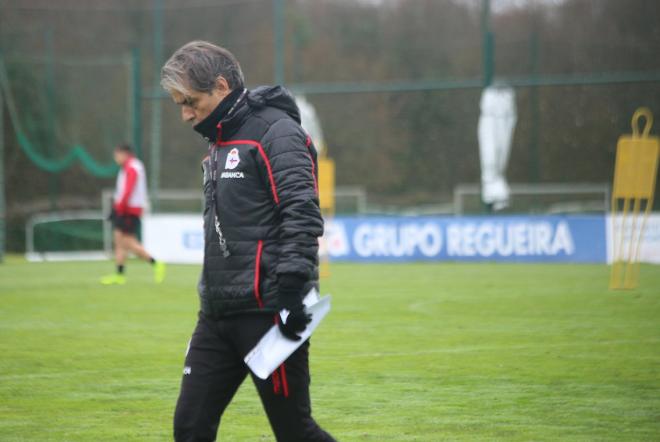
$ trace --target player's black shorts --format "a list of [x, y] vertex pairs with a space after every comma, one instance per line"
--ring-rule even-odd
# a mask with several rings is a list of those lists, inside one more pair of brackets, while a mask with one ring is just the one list
[[140, 232], [141, 221], [139, 217], [134, 215], [122, 215], [118, 214], [114, 209], [110, 214], [109, 219], [112, 223], [114, 229], [117, 229], [124, 233], [131, 234], [136, 234]]

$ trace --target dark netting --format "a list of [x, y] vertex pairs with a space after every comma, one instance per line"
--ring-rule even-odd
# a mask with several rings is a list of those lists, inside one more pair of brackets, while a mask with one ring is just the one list
[[[163, 0], [160, 12], [152, 1], [102, 1], [49, 3], [35, 0], [11, 0], [0, 4], [0, 53], [4, 61], [22, 131], [13, 126], [5, 103], [5, 171], [8, 231], [15, 232], [31, 213], [56, 209], [99, 209], [101, 188], [113, 187], [112, 175], [111, 148], [117, 142], [127, 140], [140, 146], [153, 196], [161, 189], [199, 189], [201, 159], [207, 150], [204, 141], [180, 120], [180, 112], [158, 86], [158, 68], [173, 51], [192, 39], [205, 39], [227, 47], [240, 59], [249, 87], [272, 83], [283, 75], [284, 83], [307, 98], [315, 106], [324, 131], [329, 156], [336, 161], [337, 186], [366, 192], [368, 212], [445, 213], [452, 212], [455, 189], [463, 183], [479, 184], [480, 175], [477, 133], [480, 95], [486, 79], [515, 87], [518, 119], [506, 175], [510, 183], [612, 183], [615, 145], [619, 135], [630, 132], [630, 115], [642, 105], [660, 115], [660, 33], [660, 5], [644, 0], [577, 0], [526, 2], [492, 0], [490, 17], [484, 16], [481, 0], [447, 1], [243, 0]], [[574, 200], [551, 196], [544, 202], [521, 196], [509, 210], [538, 213]], [[340, 213], [349, 213], [359, 206], [349, 199], [340, 203]], [[9, 248], [21, 249], [22, 235], [11, 233]], [[40, 160], [69, 162], [62, 169], [44, 167]], [[466, 210], [478, 212], [484, 209], [476, 200]], [[282, 6], [280, 22], [275, 22], [277, 4]], [[26, 142], [40, 155], [30, 155]]]

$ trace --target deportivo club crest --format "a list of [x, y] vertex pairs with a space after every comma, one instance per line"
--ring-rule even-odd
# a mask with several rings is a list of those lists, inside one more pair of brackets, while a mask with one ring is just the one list
[[230, 169], [228, 170], [234, 169], [237, 167], [240, 161], [239, 152], [237, 148], [233, 148], [229, 153], [227, 157], [225, 165], [225, 169]]

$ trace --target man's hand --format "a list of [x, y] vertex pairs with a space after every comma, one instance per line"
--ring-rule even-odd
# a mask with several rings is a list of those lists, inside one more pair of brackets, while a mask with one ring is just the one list
[[118, 215], [123, 215], [127, 214], [128, 210], [128, 205], [126, 201], [122, 201], [118, 203], [116, 207], [116, 211]]
[[[281, 274], [278, 278], [279, 293], [278, 295], [278, 317], [277, 323], [282, 334], [287, 338], [294, 341], [299, 341], [302, 337], [298, 334], [303, 332], [311, 320], [311, 315], [305, 311], [305, 307], [302, 302], [303, 298], [303, 288], [305, 284], [305, 279], [296, 274]], [[279, 312], [285, 308], [289, 313], [283, 320]]]
[[281, 332], [285, 337], [293, 341], [297, 341], [301, 340], [301, 336], [299, 334], [303, 332], [311, 320], [311, 314], [307, 313], [303, 305], [302, 308], [296, 311], [290, 311], [289, 315], [285, 317], [287, 321], [283, 321], [281, 317], [278, 317], [278, 325]]

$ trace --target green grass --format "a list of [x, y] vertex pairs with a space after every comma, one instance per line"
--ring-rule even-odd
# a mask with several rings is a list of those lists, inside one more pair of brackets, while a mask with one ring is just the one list
[[[316, 420], [341, 441], [540, 440], [660, 440], [660, 269], [656, 266], [643, 266], [641, 288], [630, 292], [611, 292], [606, 289], [608, 270], [605, 266], [571, 265], [415, 264], [411, 265], [332, 265], [332, 276], [321, 289], [334, 295], [333, 310], [312, 341], [312, 395]], [[168, 280], [161, 286], [153, 285], [148, 265], [132, 261], [128, 268], [129, 283], [122, 287], [101, 287], [97, 278], [112, 269], [111, 263], [64, 263], [28, 264], [16, 258], [0, 265], [0, 441], [170, 441], [171, 418], [178, 391], [185, 348], [195, 322], [197, 266], [170, 266]], [[273, 440], [253, 386], [247, 381], [227, 411], [220, 432], [221, 441]]]

